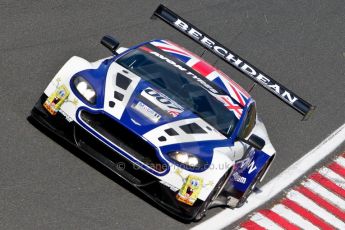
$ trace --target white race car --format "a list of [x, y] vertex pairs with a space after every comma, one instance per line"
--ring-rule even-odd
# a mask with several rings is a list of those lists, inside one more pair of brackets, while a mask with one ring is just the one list
[[[119, 43], [108, 35], [100, 42], [113, 52], [113, 56], [91, 63], [79, 57], [72, 57], [55, 76], [46, 89], [32, 111], [32, 117], [42, 125], [87, 154], [120, 176], [161, 206], [181, 219], [190, 220], [197, 220], [202, 218], [208, 208], [220, 205], [234, 208], [241, 206], [267, 171], [275, 155], [275, 151], [268, 137], [264, 124], [258, 119], [255, 102], [248, 93], [226, 75], [195, 54], [168, 40], [153, 40], [128, 48], [118, 48]], [[162, 19], [250, 77], [304, 115], [308, 115], [314, 107], [281, 85], [185, 20], [161, 4], [154, 13], [155, 17]]]

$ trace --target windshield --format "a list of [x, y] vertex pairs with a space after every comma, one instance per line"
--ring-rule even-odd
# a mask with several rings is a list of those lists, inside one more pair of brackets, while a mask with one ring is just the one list
[[146, 45], [134, 50], [119, 58], [116, 62], [122, 66], [130, 70], [144, 80], [169, 97], [187, 108], [210, 124], [224, 135], [230, 136], [235, 128], [238, 120], [233, 111], [227, 109], [217, 97], [226, 94], [210, 81], [200, 75], [182, 62], [167, 55], [163, 52], [153, 46]]

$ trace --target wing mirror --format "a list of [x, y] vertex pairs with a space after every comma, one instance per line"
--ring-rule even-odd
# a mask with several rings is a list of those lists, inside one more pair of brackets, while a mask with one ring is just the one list
[[241, 142], [242, 141], [247, 144], [255, 148], [260, 150], [264, 147], [265, 143], [265, 140], [264, 140], [258, 136], [254, 134], [253, 134], [247, 139], [241, 138]]
[[111, 51], [114, 55], [117, 55], [116, 49], [117, 49], [120, 43], [114, 38], [112, 36], [108, 35], [104, 36], [101, 40], [101, 44]]

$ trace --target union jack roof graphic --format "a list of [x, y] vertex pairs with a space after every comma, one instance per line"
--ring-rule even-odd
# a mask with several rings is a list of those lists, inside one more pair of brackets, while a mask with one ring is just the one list
[[208, 63], [204, 60], [192, 53], [174, 43], [170, 41], [164, 40], [156, 40], [151, 42], [151, 44], [162, 50], [172, 56], [180, 60], [196, 71], [201, 75], [205, 77], [209, 80], [215, 83], [219, 87], [223, 90], [228, 93], [229, 97], [224, 95], [217, 97], [220, 101], [222, 101], [227, 108], [235, 113], [236, 117], [240, 118], [243, 111], [242, 107], [244, 107], [249, 101], [250, 95], [240, 86], [225, 74]]

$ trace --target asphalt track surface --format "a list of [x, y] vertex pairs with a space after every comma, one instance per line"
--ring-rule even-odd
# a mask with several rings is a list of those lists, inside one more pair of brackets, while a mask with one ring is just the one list
[[[115, 35], [125, 47], [154, 38], [167, 38], [201, 54], [201, 48], [163, 23], [148, 19], [160, 1], [15, 1], [1, 0], [0, 5], [0, 104], [1, 108], [0, 119], [0, 216], [1, 229], [178, 229], [188, 228], [195, 225], [181, 223], [153, 206], [120, 180], [110, 176], [96, 165], [53, 140], [29, 123], [27, 117], [32, 107], [58, 69], [74, 54], [92, 61], [109, 56], [109, 52], [99, 44], [99, 39], [105, 34]], [[316, 112], [308, 122], [301, 122], [301, 116], [260, 87], [256, 87], [252, 93], [257, 101], [259, 112], [266, 125], [278, 155], [265, 181], [272, 178], [315, 146], [345, 121], [345, 5], [344, 1], [251, 1], [163, 1], [168, 6], [228, 47], [318, 107]], [[250, 86], [251, 82], [221, 61], [216, 65], [246, 88]], [[209, 212], [207, 219], [221, 210], [217, 208]], [[212, 62], [216, 59], [210, 53], [204, 57]]]

